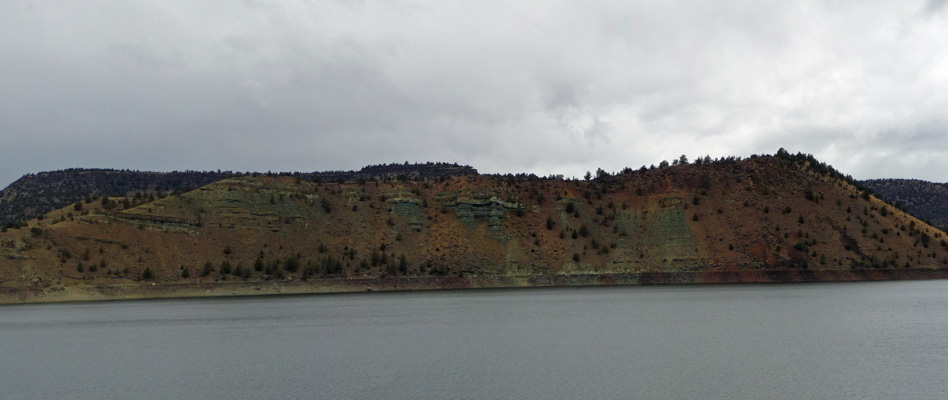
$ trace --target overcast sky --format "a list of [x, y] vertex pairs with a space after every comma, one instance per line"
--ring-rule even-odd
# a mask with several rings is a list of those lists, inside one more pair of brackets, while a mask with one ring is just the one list
[[0, 188], [26, 173], [74, 167], [94, 167], [165, 171], [191, 169], [302, 171], [349, 169], [386, 162], [444, 161], [468, 164], [484, 172], [525, 172], [578, 176], [600, 167], [610, 172], [679, 157], [747, 155], [786, 150], [809, 153], [858, 179], [892, 177], [948, 182], [948, 8], [945, 1], [537, 1], [383, 1], [39, 1], [6, 0], [0, 13]]

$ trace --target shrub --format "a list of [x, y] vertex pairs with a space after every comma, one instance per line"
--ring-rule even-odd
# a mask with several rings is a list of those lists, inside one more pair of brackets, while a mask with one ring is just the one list
[[321, 197], [320, 200], [320, 205], [324, 212], [328, 214], [332, 211], [332, 205], [326, 197]]
[[406, 256], [402, 255], [397, 259], [399, 260], [398, 265], [398, 269], [401, 274], [407, 274], [408, 270], [408, 265]]
[[303, 279], [307, 279], [317, 274], [318, 273], [317, 268], [317, 266], [311, 261], [306, 264], [303, 269], [302, 276]]
[[263, 272], [267, 275], [277, 276], [281, 276], [282, 272], [279, 270], [280, 266], [280, 262], [277, 260], [273, 260], [268, 264], [267, 264]]
[[150, 280], [154, 279], [155, 275], [154, 271], [149, 267], [142, 272], [142, 279], [145, 280]]
[[808, 200], [813, 201], [815, 200], [815, 196], [813, 191], [811, 187], [807, 187], [805, 190], [805, 198]]
[[300, 264], [299, 259], [295, 256], [290, 256], [284, 260], [284, 264], [283, 266], [284, 270], [291, 273], [296, 272], [299, 268]]
[[336, 259], [331, 256], [328, 256], [321, 261], [322, 267], [326, 274], [338, 274], [342, 273], [343, 265], [341, 261]]
[[582, 224], [579, 230], [579, 235], [580, 235], [585, 238], [589, 236], [589, 231], [587, 226], [584, 222], [584, 224]]
[[376, 267], [381, 264], [381, 258], [379, 253], [375, 250], [374, 249], [370, 256], [371, 264], [372, 267]]

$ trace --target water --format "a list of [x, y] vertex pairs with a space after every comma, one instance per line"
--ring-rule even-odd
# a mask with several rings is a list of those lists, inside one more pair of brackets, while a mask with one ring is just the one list
[[510, 399], [582, 398], [943, 399], [948, 389], [948, 281], [583, 288], [361, 294], [0, 306], [0, 398], [141, 399], [377, 398]]

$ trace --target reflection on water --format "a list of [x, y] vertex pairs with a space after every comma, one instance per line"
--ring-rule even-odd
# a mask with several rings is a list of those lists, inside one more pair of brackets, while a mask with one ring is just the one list
[[948, 389], [948, 334], [948, 281], [584, 288], [391, 293], [0, 306], [0, 385], [6, 398], [122, 399], [127, 398], [474, 398], [478, 399], [543, 398], [943, 398]]

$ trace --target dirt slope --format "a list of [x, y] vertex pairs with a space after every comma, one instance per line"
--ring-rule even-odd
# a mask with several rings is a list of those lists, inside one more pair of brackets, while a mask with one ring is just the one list
[[840, 175], [809, 158], [783, 154], [628, 172], [586, 181], [575, 181], [468, 176], [424, 181], [368, 181], [364, 183], [317, 183], [286, 177], [234, 177], [186, 193], [144, 203], [118, 198], [55, 211], [25, 227], [0, 234], [0, 297], [7, 301], [27, 301], [383, 289], [671, 282], [939, 278], [948, 266], [948, 249], [944, 233], [857, 189]]

